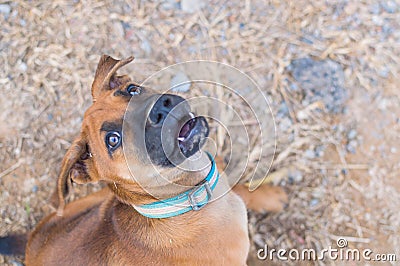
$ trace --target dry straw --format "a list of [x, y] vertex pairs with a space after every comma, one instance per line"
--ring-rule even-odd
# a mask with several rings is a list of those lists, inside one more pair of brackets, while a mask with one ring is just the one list
[[[382, 178], [382, 167], [366, 160], [349, 163], [345, 146], [345, 131], [334, 130], [333, 124], [349, 127], [349, 115], [336, 116], [323, 111], [323, 104], [317, 102], [307, 106], [302, 105], [303, 93], [290, 89], [294, 79], [287, 69], [293, 59], [311, 57], [317, 60], [331, 59], [343, 67], [345, 75], [345, 86], [350, 96], [386, 94], [399, 98], [398, 81], [400, 65], [399, 1], [392, 1], [398, 6], [394, 10], [375, 1], [211, 1], [201, 11], [189, 14], [179, 9], [179, 1], [150, 2], [146, 1], [25, 1], [3, 2], [0, 15], [0, 93], [0, 235], [30, 230], [50, 209], [46, 202], [53, 188], [62, 157], [79, 129], [84, 110], [90, 105], [90, 88], [96, 64], [101, 54], [106, 53], [118, 58], [135, 55], [134, 63], [123, 70], [140, 81], [161, 68], [184, 60], [207, 59], [228, 63], [250, 75], [260, 86], [271, 101], [275, 116], [282, 101], [286, 102], [290, 124], [283, 129], [278, 126], [277, 152], [268, 181], [283, 185], [290, 195], [290, 204], [282, 214], [250, 214], [250, 232], [256, 248], [266, 243], [277, 248], [325, 247], [334, 243], [337, 236], [346, 235], [351, 246], [367, 247], [369, 240], [384, 244], [384, 249], [399, 252], [399, 232], [400, 218], [398, 214], [398, 187], [390, 187], [391, 181]], [[312, 158], [305, 156], [307, 150], [313, 150], [322, 145], [326, 148], [324, 156]], [[91, 187], [77, 187], [73, 198], [91, 191]], [[365, 179], [360, 178], [366, 169], [375, 171], [376, 175]], [[392, 176], [398, 176], [399, 168], [393, 168]], [[252, 127], [255, 121], [246, 120], [247, 126]], [[276, 116], [277, 125], [285, 118]], [[218, 136], [218, 141], [223, 144], [223, 136]], [[257, 136], [249, 136], [253, 143]], [[250, 160], [250, 168], [257, 162]], [[388, 192], [393, 198], [387, 199]], [[220, 151], [224, 155], [224, 145]]]

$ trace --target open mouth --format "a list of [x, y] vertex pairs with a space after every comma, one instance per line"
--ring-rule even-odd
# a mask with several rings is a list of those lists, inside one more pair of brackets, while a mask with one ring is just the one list
[[206, 137], [208, 137], [209, 130], [207, 122], [205, 118], [201, 116], [195, 117], [194, 113], [189, 113], [189, 117], [186, 117], [186, 122], [182, 125], [177, 138], [179, 147], [181, 151], [186, 158], [190, 157], [198, 151], [203, 143]]

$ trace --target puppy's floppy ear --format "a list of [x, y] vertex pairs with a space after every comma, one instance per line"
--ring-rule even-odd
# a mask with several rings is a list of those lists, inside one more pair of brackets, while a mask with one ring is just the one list
[[75, 182], [80, 184], [90, 182], [90, 178], [86, 169], [86, 165], [82, 162], [87, 158], [89, 153], [87, 143], [84, 138], [79, 138], [74, 141], [69, 149], [63, 159], [62, 164], [61, 170], [57, 181], [57, 185], [56, 190], [53, 194], [51, 201], [57, 208], [57, 215], [62, 216], [63, 210], [65, 206], [66, 198], [68, 194], [71, 181], [71, 179]]
[[107, 90], [113, 89], [117, 87], [126, 82], [127, 76], [117, 76], [116, 73], [118, 69], [127, 64], [131, 62], [135, 58], [132, 56], [126, 59], [121, 60], [117, 60], [107, 55], [102, 55], [98, 64], [95, 75], [94, 81], [92, 85], [92, 96], [94, 102], [98, 98], [101, 93]]

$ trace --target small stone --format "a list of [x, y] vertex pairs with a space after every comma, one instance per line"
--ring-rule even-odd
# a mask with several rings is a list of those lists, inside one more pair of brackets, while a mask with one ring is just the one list
[[27, 23], [26, 24], [26, 20], [22, 19], [20, 19], [20, 25], [23, 27], [25, 27]]
[[21, 62], [18, 67], [21, 72], [24, 73], [27, 71], [27, 64], [23, 62]]
[[386, 12], [391, 13], [395, 13], [397, 10], [397, 5], [395, 1], [382, 1], [381, 4], [382, 7]]
[[308, 118], [308, 115], [305, 111], [301, 110], [297, 112], [296, 116], [298, 120], [304, 120]]
[[140, 45], [141, 49], [147, 54], [145, 55], [150, 55], [152, 51], [152, 48], [150, 42], [144, 39], [144, 41], [143, 39]]
[[303, 176], [301, 171], [298, 170], [294, 171], [294, 172], [290, 174], [289, 178], [290, 178], [294, 181], [292, 182], [299, 183], [303, 180]]
[[348, 132], [347, 137], [347, 138], [351, 140], [356, 138], [357, 134], [357, 131], [354, 129], [352, 129]]
[[[384, 25], [382, 27], [382, 31], [383, 33], [388, 35], [393, 33], [394, 32], [394, 28], [388, 23], [384, 23]], [[387, 78], [389, 74], [389, 70], [386, 71], [378, 73], [379, 75], [385, 78]], [[382, 73], [385, 73], [384, 76], [382, 76]]]
[[377, 106], [379, 110], [384, 111], [385, 111], [390, 104], [390, 101], [388, 99], [384, 98], [382, 99], [378, 102], [378, 106]]
[[121, 22], [119, 21], [117, 21], [113, 23], [113, 30], [116, 35], [120, 37], [123, 37], [124, 35], [124, 28]]
[[180, 8], [180, 2], [176, 0], [164, 0], [163, 2], [162, 0], [161, 7], [166, 10], [176, 9]]
[[390, 73], [389, 69], [385, 67], [385, 68], [382, 69], [378, 71], [378, 75], [383, 78], [388, 78], [388, 77]]
[[351, 140], [346, 146], [346, 150], [351, 153], [354, 154], [356, 153], [357, 142], [355, 140]]
[[373, 15], [372, 18], [372, 22], [377, 26], [382, 26], [384, 22], [382, 17], [381, 17], [378, 15]]
[[314, 42], [308, 38], [304, 37], [301, 37], [300, 40], [301, 41], [307, 44], [312, 45]]
[[294, 131], [291, 131], [287, 137], [287, 138], [289, 142], [293, 142], [295, 138], [295, 134]]
[[11, 260], [10, 262], [12, 266], [22, 266], [24, 265], [20, 262], [15, 260]]
[[11, 9], [10, 5], [6, 4], [0, 4], [0, 13], [4, 14], [6, 18], [8, 17], [11, 11]]
[[314, 198], [314, 200], [313, 198], [310, 202], [310, 207], [313, 207], [319, 204], [319, 200]]
[[290, 83], [289, 87], [291, 91], [298, 91], [299, 90], [299, 86], [295, 83]]
[[124, 32], [125, 32], [131, 29], [131, 27], [129, 23], [122, 21], [121, 20], [121, 24], [123, 28]]
[[289, 114], [289, 110], [285, 102], [283, 101], [282, 101], [279, 107], [277, 115], [278, 118], [282, 118], [288, 116]]
[[322, 145], [318, 146], [317, 146], [315, 150], [315, 153], [317, 157], [323, 157], [324, 155], [324, 153], [325, 147]]
[[391, 147], [391, 149], [390, 150], [392, 154], [393, 152], [393, 154], [397, 152], [397, 149], [395, 147]]
[[181, 3], [181, 9], [185, 12], [190, 13], [194, 13], [200, 10], [201, 10], [201, 8], [205, 7], [206, 3], [204, 0], [182, 0]]
[[306, 150], [304, 154], [306, 158], [310, 159], [314, 159], [315, 157], [315, 152], [313, 150], [307, 149], [309, 150]]
[[380, 14], [381, 11], [380, 6], [378, 3], [376, 3], [369, 6], [369, 12], [376, 15], [379, 14]]
[[291, 125], [292, 127], [292, 122], [289, 117], [284, 117], [279, 123], [279, 129], [281, 132], [285, 132], [290, 129]]
[[152, 50], [151, 45], [148, 40], [142, 40], [141, 45], [140, 43], [140, 48], [147, 54], [145, 55], [150, 55]]
[[376, 148], [373, 144], [371, 147], [370, 145], [370, 150], [371, 152], [375, 152], [376, 150]]
[[171, 79], [170, 86], [172, 91], [177, 92], [185, 92], [189, 91], [191, 84], [190, 80], [189, 79], [184, 73], [180, 72], [179, 72]]

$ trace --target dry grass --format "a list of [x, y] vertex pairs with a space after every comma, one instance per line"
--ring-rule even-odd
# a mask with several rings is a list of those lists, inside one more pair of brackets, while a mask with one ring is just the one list
[[[196, 59], [207, 59], [227, 63], [249, 74], [264, 91], [272, 103], [272, 110], [276, 116], [282, 101], [286, 103], [291, 124], [282, 131], [279, 126], [281, 118], [277, 118], [277, 153], [272, 169], [276, 173], [269, 179], [284, 186], [290, 194], [291, 199], [287, 210], [277, 215], [259, 215], [250, 213], [250, 231], [256, 247], [265, 244], [277, 248], [326, 247], [335, 243], [337, 236], [346, 235], [351, 246], [400, 254], [399, 180], [399, 167], [396, 152], [400, 152], [398, 137], [400, 112], [398, 82], [400, 66], [400, 4], [397, 0], [397, 9], [392, 13], [381, 7], [377, 10], [375, 1], [245, 1], [213, 1], [199, 12], [188, 14], [177, 8], [168, 9], [164, 4], [158, 2], [108, 1], [104, 2], [90, 1], [26, 1], [3, 2], [11, 7], [11, 14], [0, 14], [1, 33], [0, 44], [0, 80], [2, 96], [0, 100], [0, 235], [30, 230], [50, 210], [46, 201], [53, 187], [62, 156], [79, 129], [83, 112], [91, 102], [89, 91], [98, 57], [105, 52], [118, 58], [134, 55], [136, 60], [124, 70], [140, 82], [159, 69], [174, 63]], [[287, 69], [293, 59], [311, 57], [319, 60], [330, 59], [340, 63], [344, 70], [345, 86], [350, 95], [346, 114], [334, 115], [318, 111], [322, 107], [319, 102], [303, 107], [301, 91], [293, 92], [290, 88], [293, 78]], [[358, 130], [358, 146], [356, 155], [346, 152], [347, 134], [351, 127]], [[313, 150], [320, 146], [325, 147], [325, 155], [311, 159], [304, 155], [306, 150]], [[288, 172], [301, 172], [301, 178], [290, 180]], [[0, 263], [10, 261], [0, 256]]]

